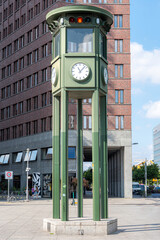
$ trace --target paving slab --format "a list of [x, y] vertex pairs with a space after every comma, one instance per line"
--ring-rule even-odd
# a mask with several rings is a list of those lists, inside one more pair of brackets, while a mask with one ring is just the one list
[[[118, 231], [114, 234], [109, 235], [105, 236], [76, 236], [76, 240], [122, 240], [138, 240], [136, 239], [145, 240], [160, 240], [160, 198], [152, 199], [137, 198], [133, 199], [109, 198], [109, 216], [118, 219]], [[54, 234], [43, 231], [43, 218], [52, 218], [52, 200], [45, 200], [34, 200], [27, 202], [18, 201], [13, 203], [0, 202], [0, 240], [52, 240], [75, 240], [75, 236], [66, 235], [62, 236], [55, 236]], [[92, 199], [84, 199], [84, 218], [92, 218]], [[70, 199], [69, 206], [69, 212], [70, 218], [77, 219], [77, 205], [73, 206]]]

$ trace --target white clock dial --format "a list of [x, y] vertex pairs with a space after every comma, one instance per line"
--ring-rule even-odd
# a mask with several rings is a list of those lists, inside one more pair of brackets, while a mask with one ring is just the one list
[[104, 68], [104, 81], [106, 85], [108, 82], [108, 73], [107, 68]]
[[55, 85], [56, 81], [56, 69], [54, 67], [52, 70], [52, 77], [51, 81], [52, 79], [52, 84]]
[[77, 63], [73, 65], [71, 71], [73, 77], [77, 80], [82, 80], [86, 79], [89, 75], [89, 70], [88, 66], [83, 63]]

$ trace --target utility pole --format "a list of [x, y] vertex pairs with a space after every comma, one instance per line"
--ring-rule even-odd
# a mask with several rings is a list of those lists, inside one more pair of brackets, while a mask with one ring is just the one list
[[147, 158], [145, 158], [145, 198], [147, 198]]
[[29, 201], [28, 190], [28, 174], [30, 169], [29, 166], [29, 149], [28, 147], [27, 151], [26, 155], [27, 153], [26, 161], [27, 159], [27, 166], [26, 171], [27, 175], [26, 184], [26, 201]]

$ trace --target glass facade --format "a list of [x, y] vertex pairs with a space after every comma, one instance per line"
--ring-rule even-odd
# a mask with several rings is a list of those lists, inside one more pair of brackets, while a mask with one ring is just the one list
[[60, 56], [60, 33], [58, 33], [55, 37], [55, 56], [54, 57], [58, 56], [59, 54]]

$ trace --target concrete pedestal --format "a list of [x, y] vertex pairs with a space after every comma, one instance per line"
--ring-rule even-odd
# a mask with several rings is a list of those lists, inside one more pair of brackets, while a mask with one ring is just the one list
[[113, 233], [117, 231], [117, 219], [113, 218], [103, 219], [100, 221], [94, 221], [89, 219], [81, 218], [76, 218], [72, 219], [69, 221], [62, 221], [59, 219], [55, 219], [50, 218], [46, 219], [43, 219], [43, 230], [46, 231], [53, 233], [56, 235], [92, 235], [97, 236], [108, 235]]

